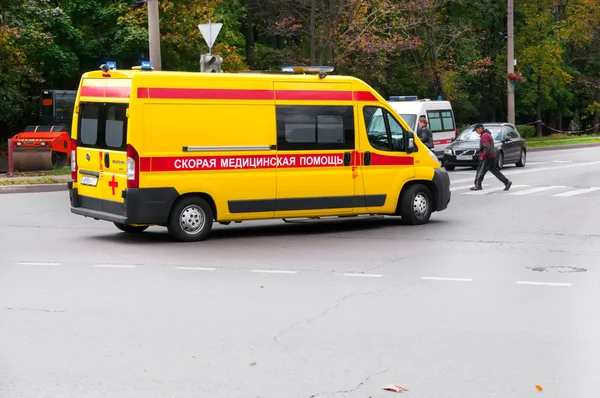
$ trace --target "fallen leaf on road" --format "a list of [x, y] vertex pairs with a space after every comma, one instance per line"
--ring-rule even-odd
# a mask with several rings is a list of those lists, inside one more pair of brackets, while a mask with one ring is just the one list
[[191, 357], [195, 359], [196, 357], [197, 356], [193, 356]]
[[388, 386], [383, 388], [383, 389], [388, 391], [399, 392], [408, 391], [408, 389], [407, 388], [403, 386], [399, 386], [394, 384]]
[[256, 364], [256, 362], [252, 362], [251, 361], [250, 366], [255, 366]]
[[536, 388], [538, 391], [542, 391], [543, 389], [541, 386], [537, 385], [536, 384]]

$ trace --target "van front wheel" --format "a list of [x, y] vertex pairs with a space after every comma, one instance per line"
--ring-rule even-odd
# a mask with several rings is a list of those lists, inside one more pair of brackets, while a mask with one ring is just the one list
[[432, 198], [430, 190], [425, 185], [419, 184], [409, 186], [401, 195], [400, 200], [400, 214], [404, 222], [410, 225], [418, 225], [427, 223], [432, 213]]
[[209, 204], [203, 198], [192, 196], [181, 198], [176, 202], [172, 208], [167, 227], [170, 234], [176, 239], [183, 242], [198, 241], [204, 240], [210, 232], [213, 224], [213, 212]]

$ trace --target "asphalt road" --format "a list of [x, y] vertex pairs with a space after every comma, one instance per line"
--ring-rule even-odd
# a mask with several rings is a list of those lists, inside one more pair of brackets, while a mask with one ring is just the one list
[[433, 215], [429, 225], [409, 227], [392, 218], [324, 224], [285, 224], [280, 221], [217, 226], [210, 241], [188, 244], [173, 242], [163, 228], [152, 228], [138, 236], [127, 236], [109, 224], [70, 214], [67, 192], [0, 195], [0, 397], [388, 397], [396, 395], [381, 388], [392, 383], [408, 387], [407, 397], [596, 397], [600, 355], [599, 262], [600, 147], [532, 153], [525, 168], [508, 167], [503, 171], [515, 183], [509, 193], [489, 174], [482, 192], [470, 192], [474, 171], [458, 169], [451, 173], [453, 194], [449, 210]]

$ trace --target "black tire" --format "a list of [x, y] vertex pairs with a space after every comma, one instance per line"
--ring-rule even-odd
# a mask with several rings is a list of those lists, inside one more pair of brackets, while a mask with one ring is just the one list
[[115, 221], [114, 225], [120, 230], [127, 233], [140, 233], [144, 231], [149, 227], [147, 226], [134, 226], [126, 224], [116, 223]]
[[525, 149], [521, 149], [519, 160], [516, 164], [517, 167], [524, 167], [526, 163], [526, 151]]
[[444, 167], [447, 171], [451, 171], [455, 170], [455, 166], [453, 165], [444, 165]]
[[504, 155], [502, 151], [499, 151], [496, 161], [497, 168], [500, 170], [504, 168]]
[[206, 239], [212, 228], [214, 215], [211, 207], [204, 198], [196, 196], [188, 196], [178, 200], [172, 207], [167, 226], [169, 232], [176, 240], [184, 242], [200, 241]]
[[425, 185], [419, 184], [413, 184], [401, 192], [399, 212], [404, 223], [411, 225], [419, 225], [427, 223], [431, 215], [433, 202], [431, 192]]

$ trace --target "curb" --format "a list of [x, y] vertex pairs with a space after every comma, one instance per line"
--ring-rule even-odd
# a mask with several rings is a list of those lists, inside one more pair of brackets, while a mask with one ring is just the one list
[[67, 191], [68, 187], [67, 182], [63, 183], [43, 184], [28, 184], [16, 185], [0, 186], [0, 194], [23, 193], [50, 192]]
[[527, 148], [528, 153], [529, 152], [537, 152], [546, 151], [557, 150], [574, 149], [600, 146], [600, 143], [589, 143], [587, 144], [578, 144], [559, 146], [550, 146], [531, 148]]

